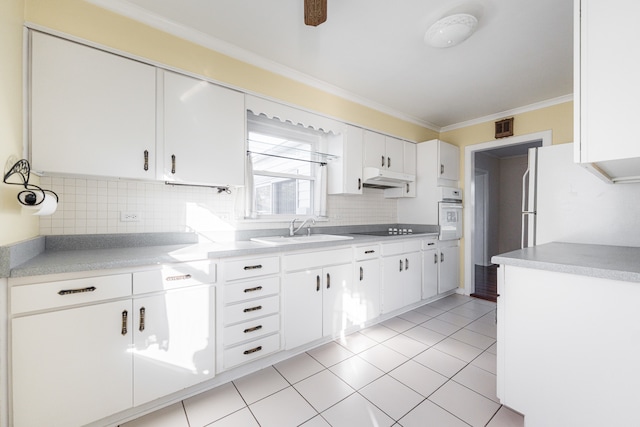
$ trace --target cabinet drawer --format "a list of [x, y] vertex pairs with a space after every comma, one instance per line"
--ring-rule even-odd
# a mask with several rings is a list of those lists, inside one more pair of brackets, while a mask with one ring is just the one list
[[349, 247], [324, 251], [294, 254], [284, 256], [284, 269], [287, 271], [294, 271], [346, 263], [344, 261], [351, 262], [353, 255], [352, 249]]
[[280, 334], [274, 334], [248, 343], [227, 349], [224, 352], [224, 368], [227, 369], [253, 360], [262, 357], [279, 350], [280, 348]]
[[376, 244], [374, 245], [370, 245], [358, 247], [355, 248], [355, 259], [359, 261], [362, 260], [371, 259], [380, 256], [380, 245]]
[[386, 243], [381, 245], [381, 251], [383, 256], [388, 256], [400, 254], [404, 252], [404, 246], [403, 242], [397, 242], [393, 243]]
[[216, 282], [216, 263], [209, 261], [193, 262], [163, 265], [159, 268], [147, 271], [133, 273], [133, 294], [139, 294], [168, 290], [203, 284], [211, 284]]
[[432, 238], [423, 239], [422, 242], [422, 250], [428, 250], [435, 249], [437, 246], [437, 236], [433, 236]]
[[403, 242], [404, 246], [404, 251], [407, 252], [413, 252], [421, 250], [422, 244], [422, 243], [420, 239], [412, 239]]
[[43, 283], [13, 287], [10, 289], [11, 295], [11, 313], [16, 314], [32, 311], [58, 308], [78, 304], [94, 302], [114, 298], [131, 296], [131, 274], [121, 274], [121, 275], [103, 276]]
[[239, 322], [247, 321], [259, 317], [277, 313], [279, 310], [279, 295], [265, 298], [227, 306], [224, 309], [223, 317], [225, 325], [230, 325]]
[[279, 277], [271, 277], [256, 280], [237, 282], [239, 283], [228, 284], [224, 286], [224, 303], [228, 304], [280, 293], [279, 292]]
[[262, 337], [279, 331], [280, 325], [279, 315], [275, 314], [267, 317], [256, 319], [232, 326], [226, 327], [224, 330], [224, 338], [223, 342], [225, 347], [232, 346], [241, 342]]
[[273, 257], [244, 259], [231, 261], [226, 261], [224, 264], [224, 280], [234, 280], [278, 273], [280, 271], [279, 264], [279, 259], [278, 255]]

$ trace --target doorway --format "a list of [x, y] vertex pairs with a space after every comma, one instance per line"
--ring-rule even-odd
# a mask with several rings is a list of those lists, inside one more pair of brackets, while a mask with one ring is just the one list
[[491, 263], [491, 258], [495, 255], [520, 248], [522, 176], [528, 164], [527, 157], [529, 148], [550, 145], [552, 140], [551, 131], [512, 137], [473, 145], [465, 147], [465, 211], [464, 246], [465, 294], [493, 301], [497, 298], [497, 266]]

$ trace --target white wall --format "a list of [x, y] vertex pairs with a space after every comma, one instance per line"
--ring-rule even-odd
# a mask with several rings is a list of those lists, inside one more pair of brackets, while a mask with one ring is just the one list
[[[246, 222], [239, 220], [243, 214], [241, 191], [235, 191], [231, 194], [219, 193], [213, 189], [200, 187], [168, 186], [162, 183], [108, 179], [89, 179], [54, 177], [41, 177], [41, 186], [56, 192], [61, 200], [55, 215], [40, 217], [40, 235], [46, 235], [195, 231], [223, 240], [227, 231], [265, 228], [283, 228], [283, 223]], [[397, 203], [395, 199], [383, 199], [383, 190], [365, 188], [363, 196], [328, 196], [327, 204], [328, 222], [318, 222], [316, 226], [390, 223], [397, 222]], [[121, 222], [119, 213], [123, 211], [140, 213], [140, 222]]]

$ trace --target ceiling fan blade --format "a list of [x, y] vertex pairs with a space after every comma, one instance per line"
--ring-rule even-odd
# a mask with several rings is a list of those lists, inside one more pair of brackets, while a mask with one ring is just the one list
[[304, 0], [304, 21], [306, 25], [313, 26], [317, 26], [322, 23], [326, 21], [327, 17], [327, 0]]

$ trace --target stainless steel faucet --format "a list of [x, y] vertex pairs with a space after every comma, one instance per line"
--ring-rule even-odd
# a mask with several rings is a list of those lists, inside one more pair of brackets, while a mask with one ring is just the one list
[[307, 235], [311, 235], [311, 225], [315, 225], [315, 219], [314, 219], [310, 217], [306, 219], [303, 222], [299, 227], [294, 229], [295, 225], [295, 223], [298, 219], [296, 218], [291, 221], [289, 225], [289, 236], [293, 236], [301, 229], [307, 224], [307, 222], [311, 221], [311, 224], [308, 225], [307, 230]]

